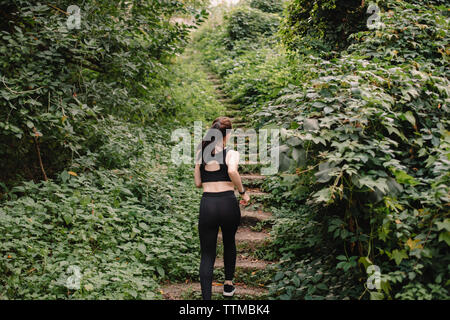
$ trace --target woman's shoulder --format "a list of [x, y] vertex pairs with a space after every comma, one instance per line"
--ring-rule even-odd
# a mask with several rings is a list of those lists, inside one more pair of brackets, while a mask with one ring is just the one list
[[225, 148], [225, 151], [227, 155], [229, 154], [231, 155], [235, 154], [239, 154], [239, 153], [238, 151], [233, 149]]
[[238, 151], [236, 150], [231, 149], [227, 150], [226, 148], [226, 162], [228, 163], [230, 159], [239, 159], [240, 155]]

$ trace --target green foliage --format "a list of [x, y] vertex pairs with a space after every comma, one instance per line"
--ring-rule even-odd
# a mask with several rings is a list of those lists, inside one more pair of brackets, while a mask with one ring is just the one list
[[[187, 9], [179, 2], [146, 2], [135, 6], [127, 15], [123, 3], [110, 4], [87, 2], [82, 9], [82, 29], [65, 31], [65, 15], [53, 7], [65, 8], [68, 3], [54, 3], [50, 6], [28, 5], [28, 1], [16, 1], [2, 6], [12, 22], [1, 21], [0, 46], [3, 84], [0, 90], [0, 102], [5, 106], [0, 113], [2, 171], [0, 191], [0, 299], [161, 299], [159, 287], [166, 280], [176, 281], [198, 278], [199, 248], [196, 221], [200, 194], [193, 184], [191, 166], [174, 167], [171, 161], [170, 131], [192, 119], [210, 121], [224, 109], [213, 97], [211, 84], [204, 80], [205, 74], [186, 58], [172, 58], [183, 49], [188, 30], [186, 26], [173, 24], [168, 20], [175, 15], [203, 14], [200, 10]], [[36, 157], [34, 137], [38, 137], [37, 142], [49, 180], [40, 182], [41, 175]], [[67, 289], [67, 280], [74, 276], [73, 267], [80, 267], [80, 289]]]
[[262, 12], [262, 11], [244, 6], [240, 6], [228, 13], [226, 17], [227, 22], [226, 27], [228, 39], [232, 43], [237, 40], [248, 39], [255, 38], [260, 35], [271, 35], [277, 30], [279, 23], [279, 16], [274, 14]]
[[[329, 220], [329, 231], [334, 233], [335, 239], [358, 250], [358, 256], [366, 256], [385, 273], [397, 298], [407, 298], [410, 288], [422, 287], [439, 275], [445, 280], [449, 276], [446, 233], [438, 230], [434, 223], [446, 217], [445, 205], [448, 201], [449, 170], [448, 161], [449, 150], [448, 113], [448, 80], [442, 67], [448, 62], [444, 44], [448, 41], [448, 24], [430, 10], [420, 10], [409, 4], [390, 7], [391, 14], [384, 17], [385, 29], [374, 32], [361, 32], [352, 37], [360, 41], [351, 46], [348, 53], [328, 61], [313, 57], [303, 58], [301, 67], [311, 70], [311, 80], [297, 90], [288, 89], [270, 109], [277, 120], [288, 124], [293, 120], [304, 126], [291, 133], [302, 141], [311, 165], [318, 165], [315, 175], [317, 184], [322, 187], [312, 195], [311, 201], [321, 203], [333, 213], [333, 204], [343, 208], [335, 226], [344, 226], [344, 230], [333, 226], [333, 220]], [[430, 294], [425, 290], [415, 290], [416, 298], [446, 298], [444, 286]], [[400, 280], [392, 276], [398, 269], [407, 275], [410, 286], [404, 287], [405, 277]], [[414, 33], [415, 42], [411, 42], [410, 33]], [[348, 263], [339, 265], [346, 268]]]
[[264, 12], [273, 13], [279, 13], [283, 11], [283, 1], [281, 0], [250, 0], [249, 5], [252, 8], [258, 9]]
[[[262, 3], [276, 6], [274, 1], [251, 1], [253, 8], [242, 5], [230, 11], [220, 25], [207, 24], [193, 38], [204, 62], [224, 80], [223, 90], [232, 97], [256, 128], [282, 127], [280, 155], [282, 174], [268, 179], [261, 187], [272, 195], [262, 203], [271, 205], [275, 217], [270, 244], [254, 251], [259, 258], [281, 261], [269, 272], [262, 274], [264, 283], [275, 269], [270, 288], [270, 299], [448, 299], [450, 227], [448, 212], [450, 169], [448, 11], [446, 1], [381, 1], [383, 28], [364, 32], [365, 18], [361, 2], [291, 0], [280, 33], [289, 53], [278, 45], [278, 14], [262, 12]], [[188, 27], [170, 22], [173, 16], [204, 18], [203, 1], [131, 2], [134, 7], [126, 7], [125, 2], [111, 3], [84, 2], [81, 30], [66, 30], [66, 16], [59, 9], [70, 5], [66, 0], [43, 6], [30, 1], [0, 1], [5, 18], [0, 23], [0, 87], [0, 154], [2, 158], [0, 193], [0, 299], [65, 299], [160, 299], [159, 283], [198, 277], [199, 252], [196, 223], [200, 193], [194, 189], [191, 166], [174, 167], [170, 161], [169, 129], [195, 119], [209, 121], [223, 111], [198, 61], [189, 56], [173, 59], [186, 43]], [[66, 289], [70, 265], [81, 267], [81, 289]], [[40, 177], [37, 146], [50, 179], [44, 182], [27, 181]], [[366, 287], [374, 266], [380, 267], [379, 289]], [[175, 122], [170, 126], [163, 126], [161, 121]], [[257, 281], [250, 275], [243, 281]]]
[[233, 102], [245, 105], [249, 105], [254, 103], [267, 101], [267, 97], [274, 98], [279, 95], [279, 91], [287, 85], [290, 77], [287, 67], [289, 63], [288, 58], [281, 53], [276, 43], [276, 35], [269, 37], [266, 35], [251, 39], [247, 37], [233, 42], [233, 46], [223, 45], [229, 43], [228, 29], [230, 29], [231, 21], [226, 19], [223, 23], [213, 28], [207, 25], [203, 27], [194, 34], [194, 42], [196, 49], [202, 53], [203, 59], [208, 66], [224, 80], [224, 85], [222, 89], [232, 98]]
[[108, 115], [114, 115], [135, 122], [146, 123], [165, 113], [175, 114], [174, 106], [166, 102], [166, 96], [162, 94], [168, 83], [164, 82], [165, 63], [175, 54], [182, 50], [191, 27], [170, 22], [175, 15], [196, 15], [199, 21], [206, 15], [204, 10], [188, 7], [178, 1], [123, 1], [109, 2], [85, 1], [81, 7], [81, 23], [79, 29], [68, 29], [66, 23], [69, 18], [64, 12], [73, 2], [64, 0], [54, 1], [50, 4], [41, 4], [34, 1], [0, 1], [2, 17], [0, 24], [0, 155], [3, 160], [0, 169], [2, 181], [20, 181], [21, 177], [38, 180], [42, 177], [36, 155], [34, 138], [37, 134], [43, 162], [49, 176], [53, 176], [67, 165], [73, 157], [96, 151], [99, 145], [91, 142], [98, 134], [98, 121]]
[[[160, 299], [159, 284], [164, 279], [179, 280], [198, 277], [199, 252], [196, 219], [200, 194], [193, 186], [190, 166], [170, 167], [170, 148], [167, 142], [170, 138], [168, 128], [150, 128], [143, 130], [131, 125], [128, 132], [134, 132], [142, 139], [141, 146], [135, 146], [143, 153], [139, 158], [127, 160], [122, 168], [113, 170], [80, 171], [79, 166], [74, 166], [70, 175], [65, 171], [54, 180], [37, 183], [30, 181], [8, 191], [0, 207], [0, 274], [0, 297], [4, 299], [60, 299], [64, 298], [87, 299]], [[79, 266], [81, 274], [80, 290], [70, 290], [66, 289], [66, 281], [71, 274], [68, 270], [70, 265]], [[125, 136], [123, 132], [115, 132], [111, 138], [124, 147], [136, 144], [133, 135]], [[128, 162], [133, 163], [128, 169]]]
[[[243, 107], [243, 113], [253, 113], [252, 122], [258, 128], [282, 127], [281, 167], [288, 173], [270, 180], [266, 187], [275, 197], [274, 212], [278, 212], [274, 227], [274, 240], [266, 258], [281, 258], [280, 273], [273, 280], [272, 299], [308, 298], [397, 299], [448, 299], [449, 258], [447, 253], [449, 242], [448, 224], [450, 139], [449, 122], [448, 20], [442, 12], [449, 10], [442, 3], [413, 1], [380, 2], [383, 29], [364, 31], [365, 19], [353, 24], [340, 23], [342, 19], [355, 19], [366, 11], [359, 1], [347, 9], [336, 1], [311, 2], [291, 1], [282, 27], [281, 36], [289, 49], [295, 49], [298, 53], [288, 55], [275, 45], [276, 38], [260, 36], [253, 41], [242, 41], [231, 50], [224, 45], [223, 31], [200, 30], [199, 40], [204, 47], [204, 59], [226, 81], [224, 86]], [[368, 290], [366, 283], [370, 266], [379, 266], [381, 274], [381, 289]], [[314, 292], [312, 288], [327, 280], [326, 287], [348, 288], [348, 290], [337, 290], [328, 298], [324, 292]], [[318, 282], [304, 279], [304, 268], [312, 276], [317, 272], [329, 272], [329, 276]], [[334, 50], [336, 42], [340, 50], [324, 56], [322, 49]], [[309, 267], [317, 258], [322, 264], [321, 269]], [[310, 39], [318, 40], [317, 47]]]
[[291, 300], [345, 300], [356, 297], [357, 291], [354, 284], [357, 280], [332, 266], [335, 252], [324, 254], [320, 257], [312, 257], [308, 254], [301, 257], [285, 256], [280, 264], [280, 270], [274, 275], [273, 282], [269, 287], [269, 295], [270, 299]]
[[181, 124], [191, 126], [194, 121], [202, 121], [209, 124], [216, 116], [224, 113], [225, 108], [217, 99], [213, 85], [207, 78], [207, 73], [200, 61], [193, 48], [189, 46], [186, 51], [182, 56], [178, 57], [174, 64], [170, 66], [166, 79], [171, 85], [167, 91], [171, 102], [177, 110], [177, 118]]
[[317, 1], [295, 0], [288, 1], [288, 3], [280, 32], [284, 44], [291, 50], [303, 50], [309, 48], [328, 51], [337, 48], [344, 48], [347, 44], [347, 38], [350, 34], [365, 28], [366, 22], [368, 15], [365, 14], [367, 7], [363, 5], [364, 1], [358, 0], [321, 0]]

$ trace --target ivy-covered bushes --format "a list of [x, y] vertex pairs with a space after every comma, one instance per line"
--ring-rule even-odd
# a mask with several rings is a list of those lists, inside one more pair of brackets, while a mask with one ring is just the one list
[[261, 11], [271, 13], [279, 13], [283, 11], [283, 0], [250, 0], [249, 5], [250, 7], [261, 10]]
[[49, 177], [62, 170], [73, 157], [96, 151], [98, 139], [98, 121], [109, 114], [135, 122], [145, 123], [161, 114], [174, 114], [176, 107], [169, 103], [162, 87], [166, 87], [164, 63], [184, 46], [189, 27], [171, 22], [173, 15], [197, 15], [200, 20], [206, 12], [192, 9], [180, 1], [120, 1], [110, 2], [84, 1], [80, 9], [80, 25], [76, 25], [75, 12], [66, 12], [73, 1], [59, 0], [48, 4], [25, 0], [1, 1], [0, 40], [0, 155], [0, 180], [5, 181], [20, 181], [21, 177], [38, 180], [45, 177], [38, 158], [40, 153], [42, 164]]
[[[204, 59], [224, 77], [226, 90], [236, 96], [247, 114], [253, 111], [253, 124], [258, 128], [282, 127], [282, 141], [281, 168], [287, 171], [266, 187], [279, 201], [273, 204], [277, 213], [272, 251], [267, 253], [268, 258], [281, 257], [280, 270], [273, 280], [271, 292], [274, 299], [383, 299], [449, 299], [450, 272], [448, 252], [450, 229], [448, 212], [450, 172], [449, 95], [448, 19], [442, 13], [449, 10], [442, 3], [413, 1], [380, 2], [382, 29], [363, 31], [358, 27], [336, 29], [337, 33], [329, 37], [324, 32], [340, 23], [333, 18], [327, 19], [333, 10], [340, 10], [336, 3], [330, 1], [307, 12], [297, 17], [299, 24], [293, 23], [293, 10], [284, 18], [281, 34], [287, 47], [296, 51], [288, 55], [267, 38], [240, 44], [239, 50], [225, 50], [219, 41], [213, 42], [222, 35], [201, 30], [203, 43], [211, 42], [211, 47], [206, 46]], [[278, 79], [276, 89], [271, 91], [268, 79]], [[368, 287], [367, 280], [379, 279], [375, 288]], [[321, 46], [309, 45], [312, 38], [320, 39]], [[316, 273], [328, 274], [320, 280], [315, 278]], [[289, 6], [298, 6], [301, 1], [290, 1]], [[307, 34], [306, 30], [321, 31], [316, 34]], [[323, 55], [323, 49], [332, 50], [331, 54]], [[380, 274], [373, 275], [374, 268], [379, 268]], [[325, 284], [327, 289], [319, 288], [319, 284]]]
[[301, 50], [305, 47], [327, 51], [345, 47], [347, 43], [348, 36], [356, 31], [365, 29], [367, 18], [369, 17], [366, 13], [367, 8], [365, 1], [357, 0], [322, 0], [317, 1], [297, 0], [287, 2], [286, 16], [283, 20], [280, 32], [284, 44], [291, 50]]
[[[111, 140], [115, 142], [114, 154], [120, 148], [129, 151], [139, 138], [141, 157], [130, 157], [131, 166], [112, 170], [100, 169], [83, 171], [79, 166], [72, 167], [72, 171], [64, 171], [54, 179], [37, 183], [30, 181], [15, 187], [2, 195], [0, 210], [0, 299], [161, 299], [160, 283], [168, 279], [175, 281], [198, 277], [199, 245], [195, 217], [198, 211], [199, 193], [191, 181], [184, 178], [190, 175], [190, 167], [185, 165], [178, 168], [170, 167], [170, 131], [165, 127], [143, 129], [135, 125], [129, 125], [127, 132], [111, 132]], [[84, 157], [76, 161], [85, 164], [93, 157]], [[79, 283], [75, 278], [75, 269], [79, 269]]]
[[[348, 270], [361, 270], [361, 275], [372, 264], [381, 269], [381, 286], [378, 291], [370, 291], [371, 298], [423, 299], [448, 299], [450, 227], [448, 213], [450, 170], [449, 154], [450, 150], [449, 117], [449, 87], [446, 46], [448, 42], [448, 21], [435, 14], [437, 9], [402, 2], [390, 5], [387, 12], [383, 17], [384, 29], [357, 33], [351, 36], [356, 43], [339, 56], [329, 61], [316, 57], [302, 57], [300, 69], [309, 71], [309, 78], [303, 86], [287, 88], [285, 94], [266, 107], [261, 114], [270, 122], [281, 124], [292, 131], [292, 136], [288, 143], [295, 149], [306, 150], [308, 165], [298, 168], [297, 172], [313, 170], [314, 174], [311, 203], [322, 204], [322, 222], [337, 243], [343, 246], [345, 253], [339, 266], [348, 266]], [[297, 162], [293, 153], [291, 163], [295, 167]]]
[[233, 10], [228, 14], [226, 28], [228, 37], [231, 43], [237, 40], [251, 39], [263, 35], [269, 36], [277, 30], [279, 23], [279, 16], [274, 14], [263, 12], [261, 10], [250, 8], [246, 6], [239, 6]]
[[[218, 116], [222, 107], [214, 98], [212, 84], [197, 79], [205, 76], [195, 63], [182, 62], [174, 56], [183, 50], [189, 30], [186, 26], [170, 21], [174, 15], [189, 18], [195, 13], [200, 20], [205, 13], [201, 11], [203, 1], [83, 1], [80, 29], [67, 29], [67, 8], [72, 2], [55, 0], [50, 4], [22, 0], [0, 1], [0, 144], [0, 299], [162, 299], [160, 285], [166, 280], [179, 281], [198, 278], [199, 249], [195, 216], [198, 212], [199, 191], [195, 187], [191, 178], [191, 168], [185, 164], [175, 169], [171, 162], [171, 130], [191, 120], [209, 120]], [[190, 4], [200, 6], [198, 10], [191, 9]], [[186, 93], [186, 82], [193, 89]], [[184, 118], [179, 122], [174, 114]]]

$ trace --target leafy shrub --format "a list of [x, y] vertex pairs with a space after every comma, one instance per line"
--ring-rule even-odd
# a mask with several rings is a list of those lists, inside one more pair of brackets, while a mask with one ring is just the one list
[[131, 132], [129, 126], [118, 121], [110, 120], [102, 124], [103, 129], [101, 129], [103, 141], [100, 143], [100, 147], [98, 148], [97, 165], [106, 169], [114, 169], [129, 168], [131, 164], [135, 162], [143, 153], [144, 140], [145, 136], [140, 128], [135, 128]]
[[211, 122], [218, 114], [222, 114], [226, 110], [221, 103], [217, 100], [217, 96], [214, 88], [212, 84], [207, 78], [206, 70], [199, 60], [199, 56], [194, 54], [191, 47], [187, 47], [185, 55], [178, 57], [175, 64], [169, 67], [169, 71], [167, 78], [171, 85], [167, 90], [170, 98], [176, 109], [176, 116], [180, 123], [186, 125], [191, 125], [193, 120], [207, 123]]
[[[404, 298], [408, 297], [437, 299], [448, 298], [448, 239], [448, 215], [444, 206], [448, 201], [449, 170], [448, 155], [450, 149], [448, 128], [448, 79], [443, 68], [447, 60], [444, 50], [448, 37], [446, 22], [429, 9], [406, 3], [395, 3], [384, 18], [385, 29], [358, 33], [352, 36], [357, 42], [341, 55], [329, 61], [316, 57], [301, 57], [300, 69], [306, 69], [312, 75], [303, 86], [286, 88], [285, 93], [260, 113], [265, 119], [293, 129], [291, 134], [301, 142], [290, 147], [306, 151], [309, 167], [298, 168], [316, 173], [314, 180], [318, 189], [312, 188], [310, 201], [324, 206], [322, 223], [328, 226], [328, 232], [346, 248], [345, 259], [368, 266], [373, 264], [379, 266], [383, 272], [382, 291], [370, 293], [371, 298], [391, 297]], [[288, 161], [295, 167], [294, 153]], [[410, 34], [415, 34], [413, 42]]]
[[65, 11], [72, 2], [64, 0], [54, 1], [50, 4], [21, 0], [7, 1], [1, 0], [2, 18], [0, 22], [0, 140], [0, 156], [5, 160], [0, 163], [1, 181], [19, 181], [23, 178], [39, 180], [43, 178], [36, 149], [40, 148], [43, 165], [49, 177], [55, 176], [76, 156], [96, 151], [88, 147], [100, 147], [89, 142], [98, 134], [98, 120], [107, 115], [114, 115], [131, 121], [145, 123], [163, 113], [174, 113], [174, 108], [161, 93], [167, 85], [163, 80], [164, 64], [176, 53], [182, 51], [189, 29], [186, 25], [170, 23], [171, 16], [179, 14], [205, 16], [200, 9], [190, 9], [177, 1], [166, 2], [156, 1], [120, 1], [116, 3], [107, 2], [85, 1], [81, 7], [81, 29], [68, 29]]
[[[72, 167], [70, 172], [64, 171], [56, 179], [37, 183], [31, 181], [15, 187], [4, 194], [0, 208], [0, 297], [4, 299], [160, 299], [159, 286], [166, 279], [175, 280], [198, 277], [199, 249], [195, 216], [198, 212], [199, 193], [194, 187], [190, 174], [191, 166], [182, 166], [176, 169], [167, 167], [170, 162], [170, 149], [166, 141], [170, 139], [168, 127], [146, 129], [139, 135], [142, 140], [142, 156], [132, 160], [130, 168], [110, 170], [81, 171], [78, 166]], [[73, 274], [67, 270], [72, 265], [80, 268], [81, 276], [80, 289], [66, 289], [66, 280]], [[121, 132], [116, 134], [123, 144], [134, 144], [134, 138]]]
[[347, 44], [347, 38], [350, 34], [365, 28], [366, 21], [368, 16], [365, 14], [367, 7], [363, 5], [365, 1], [355, 0], [350, 1], [344, 0], [323, 0], [317, 1], [293, 0], [288, 2], [286, 12], [286, 16], [281, 25], [280, 33], [284, 44], [291, 50], [300, 50], [304, 47], [312, 47], [313, 49], [328, 50], [332, 50], [336, 47], [344, 48]]
[[224, 20], [222, 24], [212, 27], [207, 25], [203, 27], [194, 34], [194, 42], [197, 50], [202, 52], [203, 59], [210, 69], [225, 79], [223, 89], [232, 98], [233, 102], [248, 106], [278, 96], [280, 90], [286, 86], [291, 76], [289, 72], [289, 60], [278, 47], [276, 34], [271, 36], [267, 34], [261, 35], [255, 38], [245, 38], [235, 41], [229, 46], [230, 41], [228, 33], [231, 24], [231, 20]]
[[273, 13], [279, 13], [283, 11], [283, 1], [281, 0], [251, 0], [248, 5], [252, 8], [258, 9], [264, 12]]
[[[252, 123], [258, 128], [282, 127], [283, 147], [280, 166], [288, 171], [289, 183], [274, 180], [267, 186], [276, 199], [274, 212], [286, 212], [286, 216], [279, 215], [273, 228], [275, 237], [271, 251], [264, 253], [270, 258], [281, 257], [279, 274], [273, 280], [272, 298], [433, 299], [448, 299], [449, 273], [448, 247], [450, 243], [447, 207], [449, 190], [449, 113], [448, 25], [441, 2], [400, 1], [380, 3], [384, 28], [364, 32], [365, 17], [353, 26], [340, 23], [335, 17], [355, 19], [365, 11], [360, 1], [348, 13], [334, 1], [309, 3], [301, 6], [302, 1], [291, 1], [290, 5], [299, 11], [291, 10], [283, 23], [281, 35], [289, 50], [299, 46], [296, 54], [287, 55], [272, 42], [276, 39], [259, 36], [253, 42], [245, 41], [227, 51], [221, 34], [202, 30], [202, 44], [211, 43], [204, 51], [204, 57], [211, 67], [223, 77], [227, 91], [234, 94], [246, 114], [253, 112]], [[366, 285], [368, 268], [375, 265], [381, 269], [381, 289], [369, 290]], [[311, 288], [322, 282], [349, 290], [336, 290], [331, 298]], [[297, 277], [305, 269], [311, 270], [308, 276], [318, 272], [330, 272], [327, 278], [316, 282]], [[265, 79], [278, 79], [282, 86], [272, 90]], [[322, 50], [335, 50], [337, 42], [348, 49], [322, 55]], [[281, 58], [273, 61], [265, 58], [275, 51]], [[319, 268], [309, 268], [316, 259], [324, 264]], [[320, 250], [321, 246], [334, 253], [331, 257]]]
[[273, 278], [273, 282], [269, 286], [269, 295], [270, 299], [291, 300], [347, 300], [353, 298], [358, 295], [358, 289], [353, 285], [357, 280], [353, 277], [348, 275], [337, 269], [333, 266], [334, 256], [337, 253], [332, 251], [317, 257], [312, 257], [309, 253], [299, 257], [295, 257], [291, 255], [284, 256], [279, 266], [279, 270]]
[[272, 34], [277, 30], [280, 18], [277, 15], [263, 12], [259, 10], [243, 6], [240, 6], [230, 12], [226, 18], [227, 22], [226, 28], [228, 37], [231, 42], [238, 40], [255, 38], [259, 35], [268, 35]]

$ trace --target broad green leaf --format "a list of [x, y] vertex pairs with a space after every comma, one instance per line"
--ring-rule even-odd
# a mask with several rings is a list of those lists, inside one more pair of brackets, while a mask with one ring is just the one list
[[406, 111], [408, 112], [404, 113], [405, 118], [414, 126], [416, 126], [416, 120], [414, 116], [411, 111]]
[[157, 266], [156, 269], [158, 273], [161, 277], [164, 277], [165, 276], [165, 272], [163, 268], [161, 266]]
[[416, 179], [409, 175], [405, 172], [401, 170], [394, 170], [394, 172], [393, 172], [398, 183], [405, 184], [413, 186], [414, 186], [420, 183], [416, 180]]
[[370, 291], [370, 300], [383, 300], [384, 298], [384, 294], [382, 292]]
[[438, 230], [443, 230], [445, 229], [446, 231], [450, 231], [450, 219], [448, 218], [446, 219], [441, 222], [439, 221], [435, 222], [435, 223], [437, 226]]
[[319, 130], [319, 126], [318, 121], [317, 119], [312, 118], [310, 119], [305, 119], [303, 125], [303, 129], [306, 131], [314, 131]]
[[392, 251], [391, 259], [394, 259], [397, 265], [399, 265], [403, 259], [408, 259], [408, 256], [405, 250], [398, 250], [396, 249]]
[[72, 215], [68, 214], [64, 214], [63, 217], [64, 220], [67, 225], [71, 224], [73, 220], [72, 217]]
[[331, 192], [330, 188], [327, 187], [318, 191], [313, 195], [317, 202], [323, 202], [327, 203], [331, 201]]
[[448, 231], [444, 231], [439, 234], [439, 241], [445, 241], [450, 247], [450, 232]]

